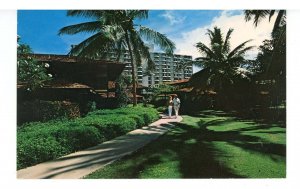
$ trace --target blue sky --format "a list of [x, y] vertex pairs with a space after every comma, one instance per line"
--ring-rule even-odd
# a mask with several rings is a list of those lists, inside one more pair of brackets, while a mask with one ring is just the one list
[[[208, 29], [212, 29], [216, 26], [220, 27], [225, 35], [229, 28], [233, 28], [234, 32], [232, 33], [231, 44], [232, 48], [249, 39], [253, 39], [250, 45], [259, 46], [264, 39], [269, 39], [274, 21], [274, 19], [269, 22], [267, 18], [261, 22], [258, 27], [254, 27], [253, 22], [245, 22], [242, 10], [150, 10], [148, 20], [137, 20], [136, 23], [140, 23], [167, 35], [176, 45], [175, 53], [180, 54], [191, 55], [195, 58], [201, 56], [195, 47], [195, 44], [200, 41], [208, 45], [209, 40], [206, 34]], [[66, 16], [66, 10], [18, 10], [18, 35], [21, 36], [21, 42], [30, 45], [35, 53], [66, 54], [68, 53], [72, 44], [77, 44], [86, 38], [89, 34], [66, 35], [58, 36], [58, 32], [62, 27], [86, 21], [86, 18], [76, 17], [70, 17]], [[251, 58], [255, 58], [257, 52], [257, 48], [247, 55]]]
[[[20, 10], [18, 13], [18, 33], [21, 37], [21, 42], [29, 44], [36, 53], [51, 53], [64, 54], [68, 53], [71, 44], [76, 44], [83, 40], [87, 35], [80, 34], [72, 36], [68, 35], [58, 36], [57, 34], [59, 29], [65, 26], [86, 21], [86, 19], [78, 17], [68, 17], [65, 10]], [[146, 20], [137, 20], [136, 22], [147, 26], [167, 35], [169, 38], [177, 38], [182, 32], [186, 32], [207, 24], [210, 23], [213, 18], [220, 15], [221, 11], [183, 11], [185, 10], [175, 11], [154, 10], [149, 12], [149, 18]]]

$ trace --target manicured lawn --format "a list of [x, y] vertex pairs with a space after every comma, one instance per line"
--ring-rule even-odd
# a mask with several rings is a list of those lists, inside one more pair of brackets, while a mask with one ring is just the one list
[[286, 174], [286, 129], [278, 124], [268, 124], [258, 123], [251, 120], [243, 120], [220, 111], [203, 111], [194, 115], [183, 116], [184, 120], [180, 123], [174, 129], [137, 152], [87, 176], [86, 178], [284, 178]]

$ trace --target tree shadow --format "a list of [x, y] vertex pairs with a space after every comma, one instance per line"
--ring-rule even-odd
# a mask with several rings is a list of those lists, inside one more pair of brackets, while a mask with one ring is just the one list
[[[159, 141], [149, 144], [146, 148], [147, 150], [142, 149], [133, 156], [128, 157], [125, 159], [133, 159], [142, 155], [146, 160], [139, 163], [135, 166], [140, 170], [136, 172], [133, 178], [138, 178], [140, 177], [139, 173], [151, 166], [155, 166], [163, 162], [161, 158], [165, 156], [166, 151], [170, 151], [175, 153], [179, 162], [179, 167], [182, 178], [244, 178], [245, 176], [238, 173], [230, 168], [219, 160], [222, 157], [227, 158], [228, 154], [216, 148], [212, 144], [212, 142], [223, 142], [241, 148], [246, 151], [258, 153], [270, 157], [273, 161], [277, 161], [276, 156], [286, 157], [286, 149], [285, 145], [268, 142], [257, 136], [245, 135], [244, 132], [249, 131], [254, 131], [260, 129], [265, 129], [275, 127], [275, 126], [264, 124], [250, 126], [246, 128], [242, 128], [226, 131], [214, 131], [207, 128], [210, 126], [216, 126], [225, 125], [231, 122], [236, 122], [238, 119], [223, 119], [219, 119], [208, 121], [199, 120], [196, 125], [190, 125], [182, 123], [177, 123], [174, 129], [164, 136], [159, 139]], [[210, 117], [210, 114], [214, 116], [219, 115], [223, 117], [230, 117], [233, 115], [222, 112], [213, 113], [215, 111], [207, 111], [202, 114], [197, 114], [197, 117]], [[265, 132], [269, 134], [285, 133], [279, 131]], [[154, 157], [147, 159], [147, 156], [152, 157], [150, 156], [155, 153]], [[239, 121], [249, 122], [249, 120], [244, 120], [240, 119]], [[156, 149], [160, 149], [159, 153]], [[257, 131], [262, 133], [262, 131]]]
[[[259, 129], [270, 129], [278, 125], [258, 124], [253, 120], [238, 118], [233, 116], [234, 112], [227, 113], [219, 111], [209, 110], [190, 115], [200, 119], [196, 124], [180, 123], [172, 123], [176, 126], [157, 141], [151, 143], [132, 154], [122, 158], [122, 160], [112, 164], [108, 172], [102, 174], [103, 178], [143, 178], [143, 173], [151, 169], [156, 169], [160, 171], [158, 167], [166, 163], [174, 161], [178, 162], [178, 171], [181, 175], [171, 175], [177, 178], [245, 178], [246, 176], [239, 173], [226, 163], [221, 161], [220, 158], [231, 158], [233, 154], [227, 153], [214, 146], [213, 142], [220, 142], [240, 148], [251, 153], [256, 153], [270, 157], [275, 162], [282, 161], [280, 157], [286, 157], [286, 149], [285, 145], [264, 141], [262, 137], [244, 134], [245, 132], [254, 133], [279, 134], [285, 132], [281, 131], [262, 131]], [[232, 122], [246, 122], [249, 126], [230, 130], [212, 130], [207, 127], [214, 126], [222, 126], [228, 124]], [[154, 178], [172, 178], [162, 174], [158, 177], [152, 176]], [[209, 118], [213, 117], [216, 119], [206, 119], [206, 121], [200, 118]], [[163, 127], [168, 127], [168, 124], [162, 124]], [[215, 118], [219, 116], [221, 118]]]

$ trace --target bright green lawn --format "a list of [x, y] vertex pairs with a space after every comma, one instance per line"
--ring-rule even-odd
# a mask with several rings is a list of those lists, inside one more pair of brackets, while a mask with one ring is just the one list
[[223, 112], [217, 111], [202, 111], [201, 113], [191, 116], [183, 116], [184, 120], [174, 129], [156, 141], [148, 145], [134, 154], [126, 157], [106, 167], [87, 176], [86, 178], [244, 178], [284, 178], [286, 174], [286, 138], [285, 129], [276, 124], [259, 124], [250, 120], [244, 120], [229, 116]]

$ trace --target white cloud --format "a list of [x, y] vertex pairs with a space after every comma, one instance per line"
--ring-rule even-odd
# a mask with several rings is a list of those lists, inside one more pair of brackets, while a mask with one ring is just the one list
[[181, 17], [175, 16], [173, 11], [165, 11], [165, 13], [161, 15], [163, 17], [169, 21], [170, 23], [170, 25], [180, 24], [181, 23], [185, 20], [185, 17]]
[[179, 38], [173, 39], [176, 45], [176, 53], [180, 54], [184, 54], [191, 55], [195, 58], [201, 56], [197, 50], [195, 46], [196, 43], [201, 41], [201, 42], [209, 46], [209, 38], [206, 34], [208, 29], [212, 29], [216, 26], [220, 28], [223, 33], [224, 38], [229, 28], [233, 28], [234, 30], [231, 36], [231, 47], [232, 49], [241, 43], [252, 38], [254, 40], [247, 45], [252, 45], [257, 46], [253, 50], [248, 53], [248, 57], [254, 58], [258, 52], [257, 48], [260, 44], [261, 45], [263, 40], [270, 38], [271, 33], [276, 15], [273, 16], [273, 17], [270, 23], [268, 18], [263, 19], [257, 27], [254, 26], [252, 21], [245, 22], [243, 13], [236, 15], [232, 15], [230, 11], [223, 11], [221, 15], [214, 18], [210, 24], [202, 27], [197, 28], [191, 31], [182, 33]]

